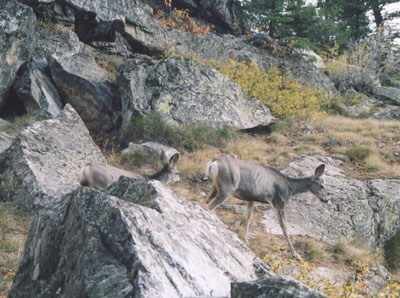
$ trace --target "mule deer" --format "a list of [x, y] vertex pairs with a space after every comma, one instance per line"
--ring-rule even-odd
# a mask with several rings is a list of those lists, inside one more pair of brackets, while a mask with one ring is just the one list
[[252, 163], [229, 156], [215, 158], [206, 165], [206, 174], [213, 183], [213, 188], [209, 198], [209, 203], [208, 208], [212, 210], [222, 203], [231, 196], [234, 196], [241, 200], [247, 201], [247, 216], [244, 239], [247, 243], [247, 235], [253, 210], [254, 202], [269, 203], [274, 207], [283, 233], [288, 243], [289, 248], [293, 257], [300, 258], [294, 249], [286, 229], [284, 209], [292, 195], [309, 191], [317, 197], [323, 202], [328, 202], [321, 180], [319, 179], [323, 173], [325, 168], [324, 163], [317, 167], [313, 176], [298, 178], [292, 178], [285, 175], [273, 168]]
[[112, 183], [119, 180], [120, 176], [124, 176], [143, 180], [147, 180], [155, 179], [167, 184], [171, 182], [180, 182], [179, 171], [175, 168], [179, 159], [179, 153], [175, 153], [168, 159], [163, 151], [161, 157], [164, 166], [159, 171], [152, 175], [148, 176], [143, 176], [139, 174], [114, 167], [106, 164], [96, 163], [88, 163], [82, 168], [79, 177], [79, 183], [83, 186], [88, 186], [100, 190], [106, 188]]

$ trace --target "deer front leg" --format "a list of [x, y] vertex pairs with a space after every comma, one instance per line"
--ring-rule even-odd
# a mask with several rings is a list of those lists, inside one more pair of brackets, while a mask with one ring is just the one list
[[294, 248], [287, 232], [285, 221], [285, 217], [284, 210], [282, 209], [278, 210], [276, 210], [277, 217], [283, 233], [288, 243], [292, 256], [297, 259], [301, 259], [301, 258], [296, 252]]
[[252, 214], [254, 205], [254, 201], [248, 201], [247, 206], [247, 213], [246, 226], [244, 234], [244, 240], [246, 244], [248, 241], [247, 235], [250, 223], [250, 221]]

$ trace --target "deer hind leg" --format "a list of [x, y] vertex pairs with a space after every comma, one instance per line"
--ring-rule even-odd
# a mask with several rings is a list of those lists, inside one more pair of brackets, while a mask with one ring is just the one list
[[207, 204], [208, 203], [212, 200], [214, 199], [218, 192], [218, 190], [216, 186], [213, 186], [212, 189], [212, 191], [209, 196], [207, 200]]
[[228, 187], [219, 187], [217, 191], [217, 193], [214, 199], [208, 204], [208, 208], [211, 210], [214, 210], [217, 206], [221, 204], [231, 196], [234, 192], [234, 188]]
[[277, 217], [282, 230], [283, 234], [287, 241], [289, 246], [289, 248], [293, 257], [297, 259], [301, 259], [301, 258], [296, 252], [293, 246], [289, 236], [287, 232], [287, 230], [285, 222], [285, 217], [284, 210], [280, 209], [281, 210], [276, 210]]
[[247, 236], [249, 228], [251, 216], [252, 216], [254, 204], [254, 201], [248, 201], [247, 206], [247, 213], [246, 226], [244, 234], [244, 240], [246, 244], [248, 242], [248, 238]]

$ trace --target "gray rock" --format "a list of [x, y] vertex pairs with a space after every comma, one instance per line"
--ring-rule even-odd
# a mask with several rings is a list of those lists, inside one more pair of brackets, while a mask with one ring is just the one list
[[12, 0], [0, 1], [0, 88], [0, 108], [5, 105], [9, 90], [16, 76], [16, 74], [19, 68], [24, 62], [28, 61], [35, 46], [36, 42], [36, 18], [31, 8]]
[[[248, 281], [256, 278], [254, 263], [255, 256], [214, 214], [196, 204], [189, 203], [158, 182], [146, 182], [123, 178], [118, 183], [132, 183], [131, 191], [120, 199], [101, 192], [81, 187], [77, 190], [64, 196], [62, 200], [54, 200], [49, 206], [52, 216], [41, 214], [35, 218], [22, 263], [9, 297], [82, 297], [195, 297], [204, 295], [229, 296], [231, 281]], [[146, 207], [146, 201], [156, 199], [159, 210]], [[138, 199], [141, 204], [132, 203]]]
[[1, 118], [0, 119], [0, 130], [2, 130], [2, 129], [10, 124], [9, 122]]
[[374, 228], [374, 232], [376, 244], [383, 247], [388, 240], [400, 229], [400, 180], [392, 179], [376, 179], [365, 182], [369, 192], [368, 201], [369, 205], [373, 212], [374, 216], [373, 225], [369, 228]]
[[79, 0], [67, 0], [64, 2], [76, 9], [75, 20], [75, 28], [77, 33], [81, 40], [88, 41], [111, 41], [115, 40], [116, 32], [123, 32], [125, 22], [151, 33], [155, 27], [160, 27], [153, 17], [153, 11], [149, 5], [145, 2], [139, 1], [133, 1], [119, 0], [115, 1]]
[[[348, 106], [343, 105], [341, 108], [346, 115], [352, 117], [358, 118], [359, 117], [363, 117], [371, 115], [378, 109], [380, 109], [381, 103], [382, 102], [374, 98], [368, 97], [363, 99], [362, 100], [359, 104]], [[356, 92], [352, 94], [351, 95], [362, 97], [361, 93]]]
[[61, 24], [69, 27], [73, 27], [75, 22], [75, 12], [73, 7], [64, 1], [46, 0], [34, 0], [36, 1], [28, 0], [19, 0], [19, 2], [31, 7], [34, 11], [37, 17], [41, 22], [49, 24], [51, 23], [56, 24]]
[[179, 8], [187, 8], [192, 14], [196, 15], [214, 25], [220, 33], [228, 33], [238, 35], [244, 35], [245, 33], [250, 31], [249, 23], [242, 10], [239, 1], [216, 0], [212, 1], [206, 0], [195, 1], [189, 0], [178, 0], [173, 3], [173, 5]]
[[82, 121], [70, 105], [67, 105], [57, 118], [35, 123], [24, 130], [17, 136], [10, 147], [0, 154], [0, 198], [18, 205], [23, 209], [29, 211], [41, 209], [55, 200], [61, 199], [65, 194], [77, 188], [79, 168], [89, 161], [105, 162], [100, 150], [95, 145]]
[[119, 69], [118, 83], [120, 87], [122, 100], [122, 117], [123, 123], [129, 122], [137, 114], [145, 115], [157, 110], [165, 117], [178, 123], [190, 123], [205, 124], [216, 127], [229, 126], [242, 129], [269, 125], [273, 119], [267, 107], [255, 100], [247, 97], [239, 87], [225, 76], [214, 70], [197, 63], [190, 59], [179, 57], [172, 57], [161, 61], [135, 60], [135, 64], [125, 65]]
[[390, 283], [391, 279], [391, 275], [389, 271], [383, 266], [377, 266], [379, 267], [374, 267], [370, 269], [369, 276], [365, 277], [365, 285], [366, 287], [363, 294], [366, 296], [371, 293], [375, 293], [379, 290], [383, 289]]
[[76, 33], [70, 31], [60, 30], [61, 31], [47, 29], [41, 27], [37, 27], [38, 32], [37, 37], [38, 42], [35, 50], [32, 56], [36, 59], [42, 60], [54, 54], [61, 56], [69, 57], [79, 53], [81, 50], [81, 45], [78, 37]]
[[154, 142], [147, 142], [145, 143], [139, 144], [129, 143], [129, 146], [123, 150], [122, 150], [121, 154], [124, 155], [130, 155], [135, 153], [136, 152], [143, 152], [151, 155], [155, 158], [153, 159], [158, 159], [162, 156], [162, 151], [168, 159], [172, 157], [174, 154], [179, 153], [176, 149], [169, 146], [164, 145]]
[[396, 107], [388, 107], [386, 108], [373, 114], [372, 117], [379, 120], [400, 120], [400, 108]]
[[107, 130], [111, 128], [115, 125], [115, 121], [112, 108], [112, 94], [107, 84], [106, 78], [92, 56], [86, 53], [81, 53], [68, 57], [64, 57], [56, 55], [52, 55], [49, 61], [52, 76], [55, 84], [61, 96], [64, 101], [71, 104], [76, 110], [89, 129], [93, 129], [98, 128]]
[[399, 106], [400, 104], [400, 88], [386, 87], [377, 87], [373, 88], [373, 93], [376, 97], [381, 99], [386, 102]]
[[232, 283], [231, 290], [231, 298], [267, 298], [271, 297], [278, 298], [321, 298], [328, 297], [321, 293], [311, 289], [305, 286], [299, 282], [293, 279], [289, 279], [281, 277], [272, 277], [270, 278], [265, 278], [259, 279], [255, 281], [249, 282], [238, 282]]
[[[295, 177], [308, 175], [321, 163], [326, 163], [326, 169], [323, 177], [330, 202], [326, 205], [310, 194], [303, 194], [295, 196], [289, 203], [286, 209], [286, 220], [289, 234], [307, 235], [331, 244], [341, 241], [350, 241], [354, 239], [360, 239], [370, 246], [382, 246], [395, 232], [400, 226], [400, 196], [398, 192], [400, 188], [400, 181], [394, 179], [362, 181], [345, 177], [344, 173], [337, 167], [339, 162], [328, 158], [315, 156], [291, 163], [285, 173]], [[272, 210], [267, 210], [264, 216], [263, 222], [268, 232], [281, 234], [281, 229]]]
[[[7, 133], [0, 131], [0, 153], [7, 149], [9, 147], [10, 147], [14, 138], [8, 135]], [[0, 129], [1, 131], [1, 127]]]
[[14, 89], [19, 98], [24, 105], [26, 111], [32, 115], [48, 118], [54, 118], [59, 114], [62, 108], [62, 104], [60, 96], [51, 79], [51, 75], [48, 66], [47, 61], [34, 60], [25, 64], [20, 68], [18, 77], [14, 84]]

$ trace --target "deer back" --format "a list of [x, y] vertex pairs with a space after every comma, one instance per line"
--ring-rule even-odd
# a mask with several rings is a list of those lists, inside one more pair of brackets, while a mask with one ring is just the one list
[[109, 165], [98, 163], [90, 163], [82, 168], [79, 178], [79, 183], [84, 186], [88, 186], [100, 190], [106, 188], [112, 183], [119, 180], [121, 176], [144, 180], [153, 179], [158, 180], [166, 184], [180, 181], [179, 173], [176, 167], [179, 157], [179, 153], [176, 153], [169, 158], [166, 157], [163, 151], [161, 157], [164, 167], [154, 174], [149, 176], [143, 176], [139, 174], [114, 167]]
[[89, 163], [82, 168], [81, 173], [79, 179], [79, 183], [84, 186], [88, 186], [99, 190], [103, 189], [107, 187], [112, 183], [119, 180], [121, 176], [144, 180], [145, 178], [139, 174], [123, 170], [109, 165], [98, 163]]
[[227, 156], [219, 157], [208, 163], [206, 167], [206, 174], [211, 179], [218, 189], [226, 190], [231, 192], [233, 190], [235, 196], [243, 200], [251, 200], [263, 202], [270, 202], [277, 190], [284, 191], [287, 187], [287, 182], [284, 176], [278, 171], [272, 168], [262, 166], [257, 164], [234, 158]]

